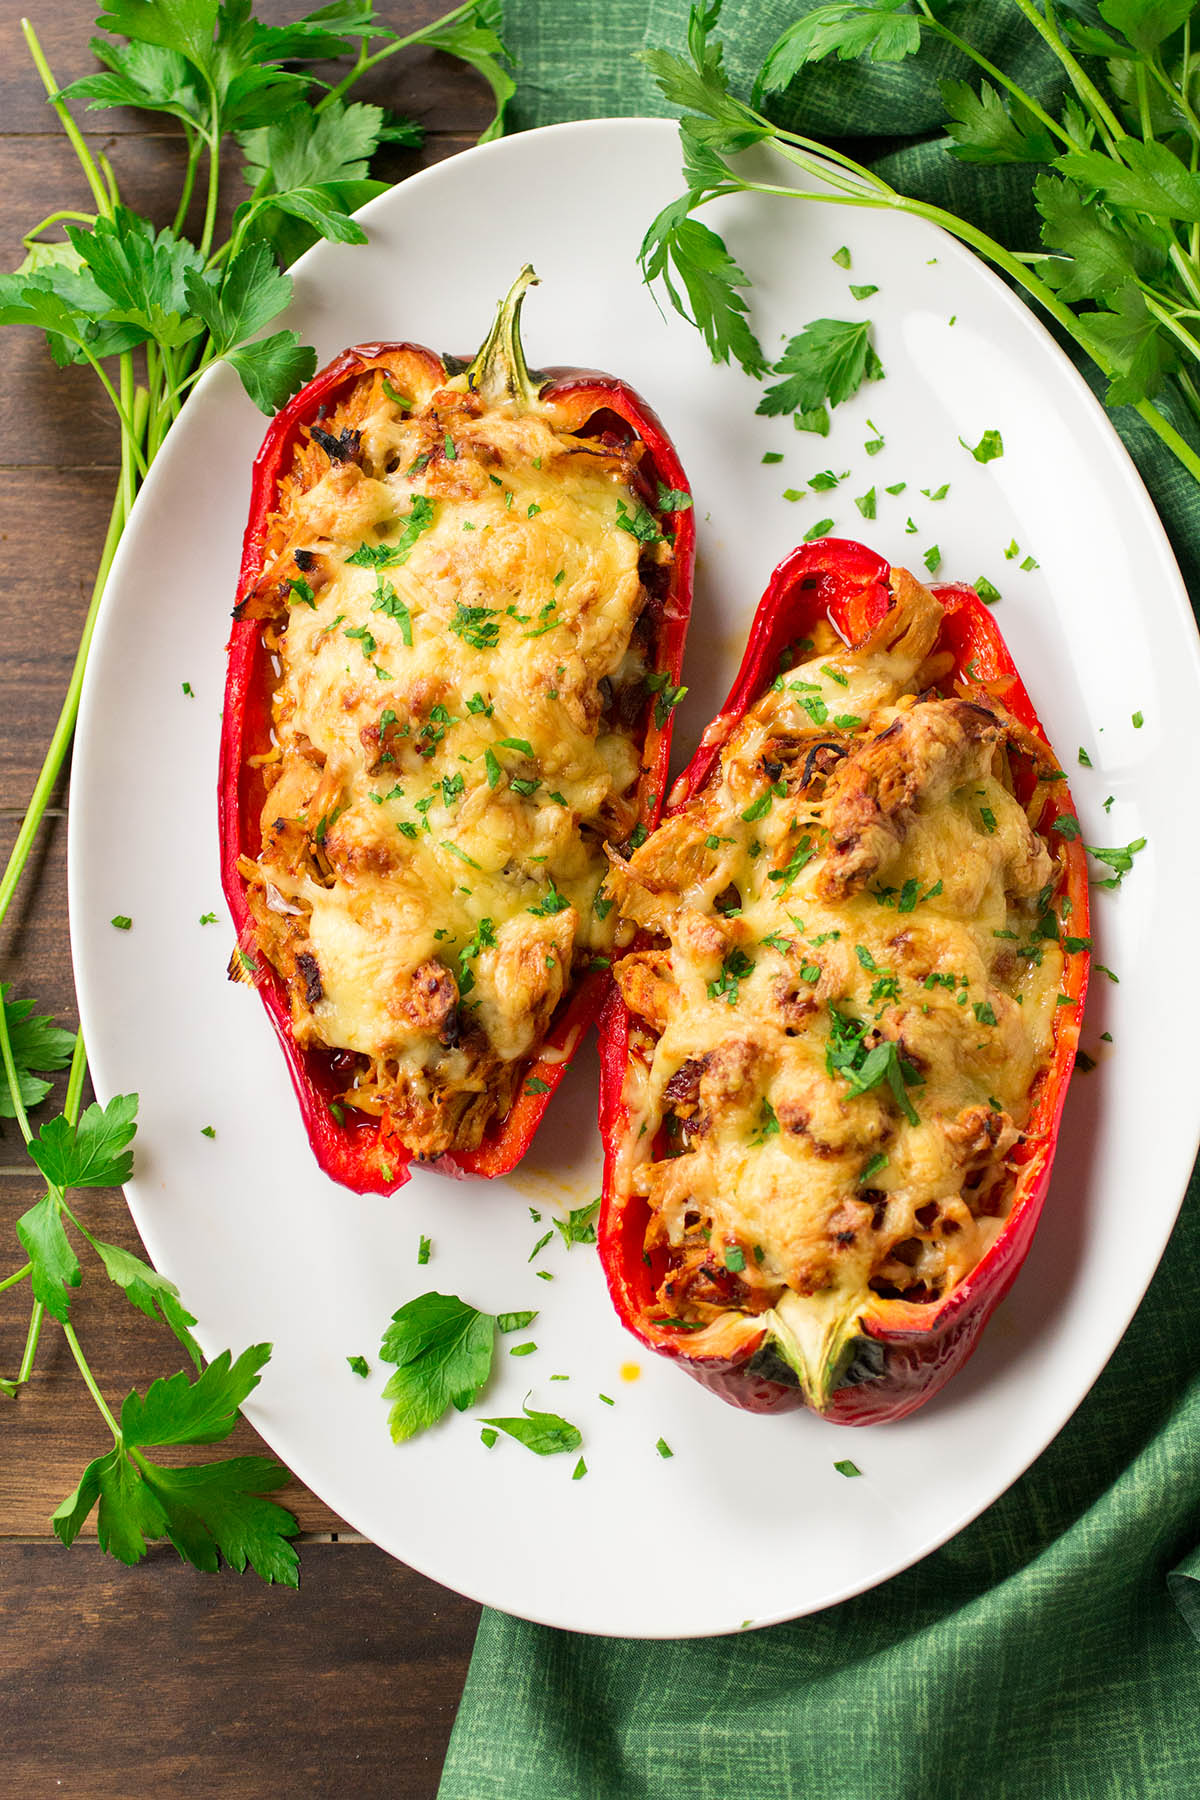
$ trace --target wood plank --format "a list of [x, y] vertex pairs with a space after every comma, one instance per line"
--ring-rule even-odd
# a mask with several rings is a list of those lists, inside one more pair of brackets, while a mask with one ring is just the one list
[[309, 1546], [299, 1592], [265, 1587], [252, 1576], [211, 1579], [181, 1565], [173, 1550], [158, 1552], [134, 1570], [121, 1569], [92, 1548], [0, 1545], [0, 1676], [4, 1689], [4, 1784], [12, 1795], [77, 1794], [92, 1800], [128, 1800], [135, 1795], [220, 1795], [222, 1800], [261, 1800], [268, 1795], [293, 1795], [306, 1800], [433, 1800], [480, 1610], [365, 1546]]
[[[28, 13], [57, 82], [64, 87], [102, 67], [90, 53], [91, 23], [100, 6], [29, 5], [27, 0], [2, 0], [0, 7], [0, 116], [5, 134], [59, 132], [59, 128], [21, 34], [20, 18]], [[484, 80], [455, 58], [419, 47], [395, 54], [359, 80], [348, 99], [373, 103], [437, 129], [479, 135], [491, 115], [490, 93]], [[403, 36], [428, 25], [451, 9], [439, 0], [385, 0], [376, 10], [386, 29]], [[71, 103], [77, 121], [95, 128], [99, 122], [108, 136], [140, 135], [164, 117], [121, 108], [89, 113], [85, 101]], [[295, 0], [257, 0], [254, 13], [266, 23], [277, 24], [293, 20], [312, 8]], [[313, 65], [314, 75], [331, 83], [339, 81], [351, 65], [346, 61]]]

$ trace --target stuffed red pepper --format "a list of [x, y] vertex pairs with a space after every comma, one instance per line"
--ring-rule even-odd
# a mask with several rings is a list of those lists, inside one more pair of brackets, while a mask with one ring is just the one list
[[640, 939], [613, 967], [616, 985], [601, 1022], [601, 1121], [606, 1157], [600, 1248], [616, 1309], [637, 1337], [735, 1404], [764, 1412], [806, 1404], [837, 1423], [862, 1424], [900, 1417], [935, 1393], [964, 1360], [1025, 1255], [1044, 1198], [1079, 1029], [1090, 961], [1085, 857], [1067, 783], [989, 611], [967, 587], [928, 588], [857, 544], [828, 539], [798, 549], [777, 569], [758, 610], [734, 690], [672, 794], [665, 822], [634, 852], [610, 851], [609, 890]]
[[231, 972], [256, 985], [282, 1043], [316, 1159], [334, 1179], [358, 1191], [393, 1191], [417, 1157], [453, 1174], [500, 1175], [518, 1162], [603, 995], [617, 920], [600, 891], [608, 843], [634, 848], [659, 815], [691, 593], [694, 527], [683, 469], [656, 415], [619, 379], [581, 370], [528, 371], [518, 333], [528, 268], [500, 307], [491, 335], [470, 365], [404, 342], [351, 348], [314, 378], [272, 422], [256, 463], [226, 687], [220, 788], [223, 881], [239, 937]]

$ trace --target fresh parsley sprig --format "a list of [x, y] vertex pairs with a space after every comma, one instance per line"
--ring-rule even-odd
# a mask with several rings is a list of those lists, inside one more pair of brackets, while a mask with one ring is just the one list
[[[377, 19], [372, 0], [337, 0], [288, 24], [265, 24], [246, 0], [108, 0], [92, 46], [102, 70], [60, 90], [31, 24], [22, 26], [29, 53], [89, 190], [91, 210], [60, 208], [28, 230], [21, 266], [0, 278], [0, 323], [40, 328], [57, 363], [90, 365], [120, 424], [120, 474], [73, 672], [55, 731], [0, 882], [0, 921], [12, 902], [71, 744], [98, 605], [133, 502], [193, 384], [218, 359], [231, 363], [258, 408], [273, 413], [315, 371], [315, 352], [288, 329], [261, 335], [291, 300], [292, 282], [282, 267], [319, 238], [354, 245], [366, 239], [352, 212], [385, 186], [370, 175], [370, 158], [383, 143], [419, 144], [420, 127], [346, 98], [361, 75], [401, 51], [421, 45], [458, 57], [490, 82], [497, 108], [485, 136], [497, 136], [513, 83], [498, 35], [496, 0], [470, 0], [417, 32], [398, 36]], [[67, 1543], [96, 1506], [101, 1544], [126, 1562], [141, 1557], [149, 1540], [166, 1535], [197, 1568], [250, 1565], [266, 1579], [295, 1584], [294, 1520], [265, 1495], [287, 1478], [282, 1467], [257, 1456], [172, 1470], [147, 1455], [151, 1448], [225, 1438], [270, 1352], [265, 1344], [202, 1368], [190, 1317], [173, 1285], [139, 1258], [92, 1235], [67, 1198], [76, 1189], [117, 1184], [129, 1175], [137, 1099], [129, 1095], [79, 1113], [87, 1062], [82, 1041], [0, 990], [0, 1117], [14, 1119], [47, 1190], [16, 1226], [26, 1262], [0, 1281], [0, 1292], [30, 1290], [30, 1318], [19, 1368], [0, 1387], [15, 1396], [30, 1378], [47, 1314], [58, 1323], [84, 1382], [113, 1435], [113, 1449], [93, 1462], [53, 1523]], [[71, 1299], [82, 1281], [84, 1245], [139, 1311], [170, 1326], [196, 1369], [129, 1395], [115, 1416], [100, 1391], [71, 1321]], [[74, 101], [97, 110], [128, 106], [177, 121], [187, 149], [174, 216], [161, 226], [125, 206], [108, 159], [94, 157], [69, 110]], [[240, 151], [247, 196], [234, 212], [229, 240], [216, 243], [223, 153]], [[64, 1112], [34, 1130], [27, 1113], [48, 1095], [50, 1075], [70, 1062]], [[350, 70], [331, 88], [308, 65], [352, 58]], [[203, 222], [195, 243], [182, 234], [199, 188]]]
[[[1200, 53], [1191, 36], [1189, 0], [1100, 0], [1096, 12], [1014, 0], [1030, 29], [1060, 64], [1068, 91], [1056, 117], [951, 27], [944, 0], [831, 0], [798, 17], [768, 53], [747, 104], [731, 92], [716, 30], [721, 0], [691, 10], [686, 55], [656, 48], [645, 57], [667, 100], [687, 111], [680, 124], [686, 191], [651, 222], [640, 252], [645, 279], [661, 282], [673, 306], [701, 331], [715, 360], [736, 359], [751, 376], [762, 377], [770, 364], [751, 328], [746, 291], [752, 283], [719, 238], [692, 215], [709, 200], [746, 192], [907, 213], [939, 225], [999, 268], [1049, 315], [1107, 377], [1109, 406], [1131, 405], [1192, 475], [1200, 479], [1200, 457], [1167, 416], [1170, 395], [1200, 424], [1200, 123], [1193, 99]], [[1013, 253], [963, 218], [893, 189], [871, 170], [827, 145], [775, 125], [764, 109], [807, 68], [829, 58], [897, 63], [913, 54], [928, 37], [953, 47], [977, 65], [982, 81], [943, 81], [951, 153], [967, 163], [1029, 165], [1040, 224], [1041, 247]], [[728, 159], [764, 141], [822, 187], [754, 180]], [[819, 357], [801, 365], [810, 382], [771, 389], [774, 410], [795, 410], [798, 422], [822, 430], [822, 411], [804, 406], [824, 371]], [[775, 373], [801, 373], [776, 363]]]

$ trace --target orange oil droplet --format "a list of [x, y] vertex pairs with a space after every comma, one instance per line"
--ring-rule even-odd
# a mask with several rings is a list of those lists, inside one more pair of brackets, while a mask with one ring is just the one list
[[641, 1368], [639, 1364], [632, 1362], [627, 1362], [621, 1365], [620, 1372], [621, 1379], [626, 1382], [633, 1382], [640, 1378]]

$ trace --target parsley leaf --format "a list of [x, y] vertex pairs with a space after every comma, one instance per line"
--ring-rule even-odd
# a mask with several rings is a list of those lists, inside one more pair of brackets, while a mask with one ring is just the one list
[[[52, 1072], [64, 1068], [70, 1060], [74, 1049], [75, 1034], [55, 1025], [49, 1016], [33, 1016], [31, 1000], [8, 1001], [9, 986], [0, 986], [0, 996], [3, 1000], [6, 1029], [17, 1073], [20, 1098], [27, 1109], [37, 1105], [49, 1092], [51, 1084], [33, 1071]], [[0, 1079], [0, 1117], [15, 1117], [14, 1105], [7, 1082]]]
[[527, 1396], [522, 1415], [490, 1418], [483, 1421], [485, 1425], [508, 1435], [539, 1456], [576, 1451], [582, 1442], [582, 1435], [579, 1429], [557, 1414], [532, 1410], [528, 1407]]
[[61, 1114], [43, 1125], [29, 1146], [29, 1153], [52, 1185], [60, 1189], [85, 1186], [106, 1187], [123, 1185], [132, 1176], [133, 1154], [125, 1148], [136, 1133], [137, 1095], [117, 1095], [105, 1108], [95, 1101], [85, 1111], [73, 1128]]
[[380, 1345], [380, 1360], [397, 1365], [382, 1394], [393, 1403], [388, 1417], [393, 1442], [403, 1442], [437, 1422], [452, 1404], [460, 1412], [470, 1405], [489, 1379], [493, 1357], [496, 1320], [459, 1299], [434, 1292], [413, 1299], [395, 1313]]
[[237, 1420], [237, 1409], [257, 1384], [271, 1346], [263, 1344], [248, 1349], [234, 1362], [230, 1351], [223, 1352], [191, 1383], [184, 1372], [152, 1383], [144, 1398], [135, 1391], [127, 1395], [120, 1414], [121, 1438], [110, 1453], [89, 1463], [76, 1490], [57, 1509], [51, 1522], [60, 1540], [69, 1545], [98, 1503], [97, 1531], [101, 1547], [128, 1564], [142, 1559], [150, 1539], [168, 1536], [183, 1559], [204, 1571], [216, 1571], [219, 1556], [240, 1572], [249, 1564], [264, 1580], [297, 1586], [297, 1554], [288, 1540], [299, 1531], [295, 1520], [281, 1507], [261, 1497], [290, 1478], [282, 1466], [261, 1457], [243, 1457], [187, 1468], [164, 1467], [144, 1455], [148, 1447], [216, 1442], [228, 1436]]
[[791, 339], [772, 371], [787, 378], [767, 388], [755, 411], [768, 415], [810, 411], [824, 404], [837, 406], [855, 393], [865, 380], [879, 379], [884, 372], [870, 341], [870, 324], [866, 321], [851, 322], [824, 318], [810, 322], [801, 334]]

